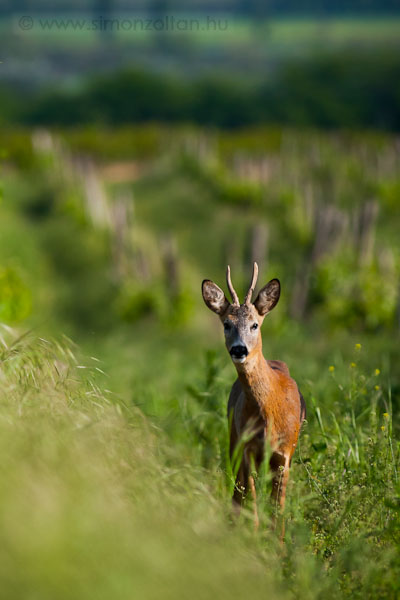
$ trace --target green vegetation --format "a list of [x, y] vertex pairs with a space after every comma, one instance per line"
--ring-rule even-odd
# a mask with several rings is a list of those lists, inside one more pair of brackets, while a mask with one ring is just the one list
[[298, 126], [316, 126], [326, 128], [367, 128], [396, 130], [400, 128], [399, 84], [400, 78], [400, 63], [397, 53], [375, 50], [333, 54], [322, 50], [318, 56], [287, 60], [274, 75], [264, 75], [255, 82], [244, 82], [240, 79], [213, 75], [193, 81], [139, 70], [125, 71], [95, 79], [84, 87], [70, 92], [57, 89], [38, 94], [15, 115], [18, 102], [13, 106], [8, 97], [11, 92], [6, 89], [3, 103], [6, 115], [18, 121], [32, 124], [70, 126], [84, 123], [119, 124], [157, 121], [195, 123], [229, 128], [254, 124], [277, 123]]
[[[396, 598], [399, 593], [399, 422], [400, 380], [396, 366], [399, 360], [399, 158], [396, 138], [387, 134], [331, 133], [263, 128], [227, 132], [150, 125], [117, 129], [87, 127], [54, 131], [4, 131], [0, 236], [0, 319], [6, 324], [0, 338], [0, 435], [3, 457], [0, 484], [2, 563], [0, 576], [7, 598], [82, 598], [181, 597], [189, 592], [194, 598], [251, 596], [278, 598]], [[235, 287], [244, 291], [254, 258], [260, 263], [260, 283], [279, 276], [283, 291], [281, 301], [263, 326], [265, 356], [286, 361], [307, 402], [308, 416], [294, 460], [288, 492], [285, 546], [270, 529], [269, 476], [264, 468], [257, 482], [262, 529], [253, 533], [250, 505], [235, 528], [230, 521], [231, 470], [227, 456], [228, 425], [225, 414], [227, 398], [234, 375], [217, 322], [201, 301], [200, 282], [207, 276], [224, 286], [225, 266], [230, 261]], [[74, 348], [62, 335], [71, 336], [81, 349]]]
[[250, 510], [233, 529], [229, 524], [229, 492], [232, 487], [226, 462], [227, 424], [222, 415], [228, 387], [211, 357], [202, 386], [189, 388], [192, 399], [180, 413], [181, 444], [171, 444], [165, 433], [148, 421], [137, 408], [102, 390], [94, 360], [79, 365], [70, 347], [28, 337], [17, 339], [8, 332], [0, 354], [2, 383], [0, 395], [2, 464], [0, 502], [2, 517], [0, 536], [2, 544], [1, 579], [6, 598], [132, 598], [132, 594], [150, 598], [175, 598], [191, 591], [192, 598], [204, 598], [212, 594], [222, 598], [240, 597], [246, 593], [255, 598], [264, 597], [266, 587], [271, 598], [357, 598], [396, 597], [399, 591], [399, 448], [392, 436], [391, 397], [381, 393], [379, 372], [367, 375], [355, 368], [347, 376], [345, 368], [334, 374], [325, 388], [325, 408], [309, 397], [310, 420], [303, 432], [290, 486], [285, 547], [281, 547], [269, 528], [268, 477], [265, 472], [257, 481], [263, 532], [254, 535]]

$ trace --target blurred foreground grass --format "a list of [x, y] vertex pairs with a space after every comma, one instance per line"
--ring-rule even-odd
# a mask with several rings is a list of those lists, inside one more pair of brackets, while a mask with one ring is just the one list
[[192, 465], [186, 464], [166, 441], [162, 432], [149, 425], [139, 411], [129, 408], [79, 375], [76, 360], [69, 348], [41, 340], [25, 339], [15, 340], [1, 350], [1, 446], [2, 456], [0, 504], [1, 508], [1, 576], [2, 594], [8, 598], [168, 598], [185, 597], [189, 589], [191, 598], [205, 598], [209, 594], [227, 598], [239, 588], [258, 593], [267, 579], [260, 558], [241, 545], [241, 532], [230, 529], [224, 517], [225, 510], [209, 486], [204, 472]]

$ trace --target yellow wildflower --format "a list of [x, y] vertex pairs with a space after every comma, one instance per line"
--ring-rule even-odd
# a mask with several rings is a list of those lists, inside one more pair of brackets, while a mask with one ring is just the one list
[[384, 414], [383, 412], [383, 417], [386, 419], [390, 418], [389, 417], [389, 415], [386, 411]]
[[385, 431], [385, 426], [382, 425], [381, 428], [382, 431]]
[[351, 368], [355, 368], [356, 367], [356, 363], [355, 362], [351, 362], [350, 366]]
[[355, 346], [355, 350], [359, 351], [360, 349], [361, 351], [361, 345], [360, 343], [356, 343]]
[[329, 365], [329, 370], [330, 372], [334, 372], [335, 370], [335, 366], [331, 365], [330, 367]]
[[381, 369], [377, 368], [375, 370], [375, 376], [378, 376], [380, 374], [380, 370]]
[[378, 391], [380, 390], [380, 386], [379, 385], [375, 385], [375, 390]]

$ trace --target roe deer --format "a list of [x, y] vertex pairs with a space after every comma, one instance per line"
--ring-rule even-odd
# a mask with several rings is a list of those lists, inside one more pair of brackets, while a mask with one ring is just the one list
[[258, 265], [254, 263], [252, 280], [243, 304], [240, 304], [238, 296], [232, 285], [229, 265], [227, 269], [227, 283], [232, 299], [231, 304], [220, 288], [210, 280], [204, 280], [202, 284], [203, 299], [208, 307], [218, 315], [224, 327], [226, 346], [236, 368], [238, 377], [232, 387], [228, 404], [228, 416], [231, 420], [230, 447], [231, 458], [238, 443], [243, 435], [244, 447], [233, 496], [234, 513], [239, 514], [242, 502], [249, 487], [253, 499], [255, 527], [259, 527], [256, 503], [256, 494], [253, 469], [258, 470], [263, 459], [265, 442], [269, 443], [271, 450], [270, 467], [272, 471], [272, 498], [283, 510], [291, 460], [295, 450], [301, 425], [306, 415], [305, 402], [285, 363], [277, 360], [266, 360], [263, 355], [260, 328], [266, 315], [274, 308], [280, 298], [280, 282], [275, 278], [261, 289], [254, 303], [251, 302], [258, 275]]

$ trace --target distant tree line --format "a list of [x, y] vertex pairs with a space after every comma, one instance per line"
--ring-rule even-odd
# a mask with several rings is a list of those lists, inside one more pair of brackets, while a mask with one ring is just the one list
[[391, 52], [375, 54], [335, 54], [288, 63], [282, 66], [273, 79], [254, 85], [231, 79], [212, 77], [192, 81], [176, 79], [165, 75], [135, 70], [116, 73], [91, 80], [85, 87], [75, 93], [51, 90], [18, 102], [18, 95], [9, 89], [0, 90], [0, 112], [3, 120], [46, 125], [74, 125], [84, 123], [103, 123], [116, 124], [152, 121], [187, 122], [230, 128], [265, 123], [272, 123], [329, 128], [370, 128], [400, 131], [400, 55]]

